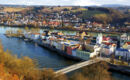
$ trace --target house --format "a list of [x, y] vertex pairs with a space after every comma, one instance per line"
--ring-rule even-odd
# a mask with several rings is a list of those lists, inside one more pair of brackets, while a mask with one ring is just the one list
[[94, 48], [94, 52], [90, 54], [91, 59], [92, 58], [100, 54], [101, 47], [99, 45], [95, 45]]
[[115, 51], [115, 56], [120, 56], [126, 59], [130, 58], [130, 52], [126, 49], [120, 49], [122, 48], [118, 49]]
[[58, 32], [58, 35], [62, 35], [60, 36], [65, 35], [61, 32]]
[[127, 35], [127, 40], [130, 41], [130, 34]]
[[34, 33], [32, 34], [31, 35], [31, 39], [34, 40], [41, 38], [40, 37], [40, 33]]
[[130, 42], [126, 42], [123, 46], [124, 49], [130, 49]]
[[127, 34], [125, 33], [121, 35], [121, 40], [127, 40]]
[[82, 39], [84, 39], [85, 36], [87, 36], [87, 33], [85, 32], [83, 32], [80, 34]]
[[60, 22], [55, 21], [51, 21], [47, 24], [57, 27], [56, 26], [60, 25]]
[[47, 34], [44, 33], [40, 34], [40, 38], [43, 39], [47, 38], [46, 37], [46, 35]]
[[30, 39], [31, 37], [31, 33], [29, 31], [28, 33], [24, 33], [24, 37], [27, 39]]
[[101, 44], [103, 40], [103, 36], [101, 32], [100, 35], [99, 33], [97, 39], [96, 37], [96, 42], [97, 44]]
[[109, 37], [107, 37], [103, 36], [103, 41], [101, 42], [106, 43], [111, 43], [112, 41], [113, 40]]
[[128, 29], [130, 29], [130, 26], [127, 26]]
[[102, 28], [103, 26], [103, 24], [94, 22], [91, 24], [95, 27], [100, 28], [98, 27]]

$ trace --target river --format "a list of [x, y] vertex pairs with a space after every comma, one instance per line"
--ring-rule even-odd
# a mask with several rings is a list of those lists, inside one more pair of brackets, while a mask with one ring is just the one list
[[34, 43], [25, 42], [24, 40], [15, 38], [7, 38], [4, 34], [6, 30], [11, 29], [17, 30], [19, 28], [13, 28], [7, 27], [3, 28], [5, 27], [0, 27], [0, 38], [4, 47], [5, 52], [7, 50], [8, 50], [12, 52], [12, 54], [19, 56], [17, 57], [27, 56], [37, 61], [39, 65], [40, 68], [44, 67], [47, 68], [52, 68], [56, 70], [73, 64], [77, 62], [70, 60], [69, 60], [61, 56], [57, 55], [57, 53], [50, 51], [34, 44]]
[[[12, 54], [19, 56], [17, 57], [27, 56], [37, 61], [39, 65], [40, 68], [54, 68], [52, 69], [57, 70], [65, 67], [76, 63], [76, 61], [69, 60], [59, 55], [57, 55], [57, 53], [47, 50], [41, 47], [34, 44], [35, 43], [26, 42], [20, 39], [14, 38], [7, 38], [4, 34], [6, 30], [10, 29], [15, 30], [19, 29], [20, 28], [8, 27], [0, 27], [0, 39], [4, 47], [5, 52], [7, 50], [8, 50], [12, 52]], [[112, 76], [114, 79], [115, 80], [130, 80], [130, 76], [124, 75], [119, 73], [113, 72], [112, 71]], [[64, 31], [63, 32], [67, 34], [67, 33], [76, 34], [76, 32]]]

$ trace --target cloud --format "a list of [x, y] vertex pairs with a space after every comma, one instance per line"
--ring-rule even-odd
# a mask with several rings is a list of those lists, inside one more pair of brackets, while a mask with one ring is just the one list
[[[1, 4], [7, 4], [18, 5], [22, 5], [26, 4], [27, 5], [31, 5], [35, 4], [35, 1], [33, 0], [34, 1], [30, 0], [9, 0], [11, 1], [7, 0], [2, 0], [0, 3]], [[1, 3], [2, 2], [4, 3]]]
[[27, 0], [23, 0], [19, 3], [16, 4], [22, 4], [31, 5], [36, 4], [34, 3], [36, 2]]
[[117, 0], [115, 1], [122, 2], [127, 0]]
[[102, 5], [93, 0], [76, 0], [74, 4], [75, 5], [84, 6], [97, 5], [97, 6]]
[[99, 6], [103, 4], [119, 4], [130, 5], [130, 0], [0, 0], [0, 4], [14, 4], [21, 5], [19, 4], [24, 5], [22, 4], [29, 5], [74, 5], [83, 6], [98, 5]]

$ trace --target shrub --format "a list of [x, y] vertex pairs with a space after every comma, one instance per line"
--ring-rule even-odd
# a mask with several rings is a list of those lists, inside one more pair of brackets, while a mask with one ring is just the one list
[[52, 69], [44, 69], [42, 70], [38, 69], [38, 68], [36, 64], [38, 64], [30, 58], [25, 56], [26, 57], [18, 58], [17, 57], [17, 56], [10, 54], [12, 53], [8, 51], [4, 51], [3, 48], [3, 47], [0, 43], [0, 79], [5, 80], [67, 80], [66, 76], [62, 75], [61, 75], [57, 77], [56, 76], [56, 75]]

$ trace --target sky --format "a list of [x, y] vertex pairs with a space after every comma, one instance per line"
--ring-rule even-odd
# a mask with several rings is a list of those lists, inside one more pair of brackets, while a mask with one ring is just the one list
[[130, 0], [0, 0], [0, 4], [8, 4], [23, 5], [55, 5], [68, 6], [68, 5], [71, 6], [69, 5], [80, 6], [88, 6], [95, 5], [99, 6], [105, 4], [116, 4], [129, 5], [130, 7]]

